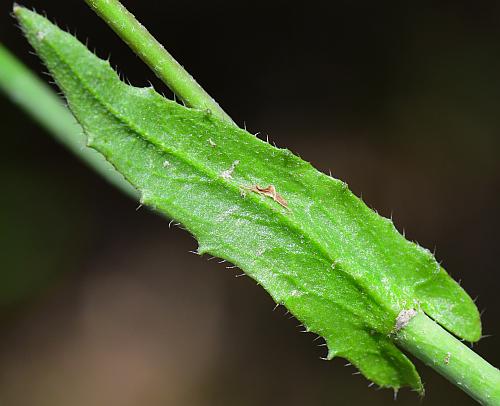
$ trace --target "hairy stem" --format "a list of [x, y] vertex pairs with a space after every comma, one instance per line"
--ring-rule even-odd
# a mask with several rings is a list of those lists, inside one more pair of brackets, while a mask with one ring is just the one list
[[471, 396], [481, 404], [491, 406], [500, 406], [500, 371], [483, 359], [428, 317], [421, 311], [396, 333], [395, 340], [398, 345], [414, 355]]
[[200, 109], [207, 109], [220, 118], [226, 121], [233, 122], [218, 104], [149, 32], [118, 0], [85, 0], [88, 5], [102, 18], [157, 75], [187, 106]]
[[52, 89], [39, 79], [12, 54], [6, 48], [0, 44], [0, 89], [12, 100], [47, 130], [61, 143], [111, 183], [127, 194], [137, 199], [138, 193], [100, 154], [86, 146], [86, 138], [81, 127], [70, 112], [64, 105]]

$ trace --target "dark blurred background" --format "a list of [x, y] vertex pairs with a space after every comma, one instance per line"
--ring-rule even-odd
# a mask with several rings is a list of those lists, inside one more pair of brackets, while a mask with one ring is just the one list
[[[483, 309], [484, 334], [493, 334], [473, 347], [492, 363], [500, 366], [498, 268], [500, 181], [499, 139], [500, 123], [500, 1], [473, 1], [374, 2], [346, 1], [293, 3], [289, 1], [129, 1], [123, 1], [238, 123], [300, 154], [319, 168], [343, 180], [372, 207], [388, 217], [392, 213], [398, 228], [429, 249], [437, 248], [437, 257]], [[248, 278], [233, 278], [237, 272], [189, 253], [197, 244], [185, 231], [168, 228], [167, 222], [118, 192], [61, 147], [42, 129], [0, 95], [2, 146], [0, 164], [0, 402], [1, 406], [278, 405], [392, 405], [392, 391], [367, 388], [368, 382], [340, 360], [321, 362], [325, 350], [312, 341], [315, 336], [299, 333], [298, 322], [287, 318], [262, 289]], [[166, 88], [82, 1], [26, 0], [21, 3], [43, 12], [76, 34], [105, 58], [110, 52], [113, 64], [135, 85], [153, 84], [168, 95]], [[428, 391], [423, 402], [409, 390], [399, 392], [399, 405], [473, 405], [467, 396], [417, 361]], [[10, 18], [11, 2], [0, 0], [0, 40], [39, 74], [43, 69]]]

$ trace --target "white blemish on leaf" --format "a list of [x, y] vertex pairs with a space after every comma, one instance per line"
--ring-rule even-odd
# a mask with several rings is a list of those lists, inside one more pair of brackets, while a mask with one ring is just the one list
[[239, 160], [236, 160], [231, 164], [230, 168], [229, 168], [221, 173], [220, 176], [224, 179], [231, 179], [236, 166], [239, 164]]
[[39, 41], [43, 41], [46, 36], [46, 32], [42, 31], [38, 31], [36, 35], [36, 36]]
[[403, 328], [417, 315], [417, 311], [413, 309], [408, 309], [410, 310], [401, 310], [396, 319], [396, 322], [393, 330], [394, 334], [398, 332]]

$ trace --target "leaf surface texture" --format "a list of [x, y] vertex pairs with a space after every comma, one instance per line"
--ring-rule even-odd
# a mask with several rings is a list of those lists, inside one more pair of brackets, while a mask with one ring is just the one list
[[98, 58], [76, 39], [41, 16], [24, 8], [16, 8], [15, 12], [28, 39], [47, 66], [65, 95], [72, 111], [86, 132], [89, 146], [102, 153], [126, 179], [140, 191], [143, 203], [178, 221], [195, 236], [199, 243], [198, 252], [222, 258], [238, 266], [265, 289], [277, 303], [283, 305], [310, 331], [322, 336], [328, 344], [329, 358], [337, 356], [350, 360], [369, 379], [382, 386], [397, 388], [407, 385], [421, 391], [421, 382], [413, 364], [395, 345], [390, 337], [398, 313], [403, 309], [420, 307], [432, 318], [456, 335], [470, 341], [480, 338], [480, 323], [477, 309], [468, 295], [440, 266], [429, 251], [405, 239], [395, 228], [391, 221], [378, 215], [353, 194], [343, 182], [323, 174], [288, 150], [274, 147], [245, 131], [212, 116], [209, 111], [189, 109], [163, 97], [150, 88], [138, 88], [123, 83], [107, 61]]

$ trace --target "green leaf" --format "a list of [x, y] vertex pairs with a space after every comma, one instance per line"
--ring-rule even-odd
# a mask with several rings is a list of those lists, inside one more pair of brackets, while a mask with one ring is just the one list
[[395, 345], [390, 337], [401, 309], [421, 308], [431, 317], [450, 331], [467, 340], [474, 341], [480, 338], [480, 324], [478, 312], [470, 297], [447, 275], [428, 250], [406, 240], [397, 231], [391, 221], [378, 215], [350, 192], [346, 184], [321, 173], [286, 149], [278, 149], [248, 133], [214, 117], [210, 112], [188, 109], [162, 97], [151, 88], [137, 88], [124, 84], [106, 61], [99, 59], [73, 37], [33, 12], [17, 7], [15, 13], [28, 39], [47, 66], [67, 98], [68, 104], [87, 134], [89, 145], [100, 152], [141, 192], [143, 203], [183, 224], [199, 241], [199, 254], [209, 253], [233, 263], [264, 287], [278, 304], [282, 304], [310, 331], [320, 335], [328, 342], [328, 359], [337, 356], [345, 358], [358, 367], [367, 378], [382, 386], [397, 388], [408, 385], [421, 391], [420, 379], [412, 363]]

